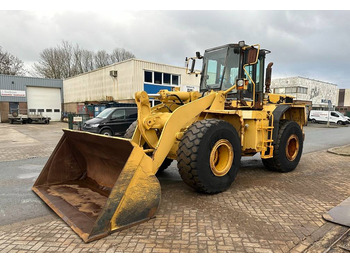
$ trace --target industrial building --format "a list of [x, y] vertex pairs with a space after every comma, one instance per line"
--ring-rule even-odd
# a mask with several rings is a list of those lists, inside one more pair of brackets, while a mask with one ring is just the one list
[[[130, 59], [101, 68], [63, 80], [64, 100], [64, 111], [74, 113], [84, 113], [81, 111], [86, 111], [89, 105], [107, 104], [109, 102], [130, 103], [134, 103], [134, 96], [135, 92], [144, 90], [148, 93], [153, 94], [157, 93], [160, 89], [166, 89], [170, 90], [174, 87], [180, 87], [180, 91], [199, 90], [200, 75], [191, 75], [186, 73], [186, 68], [151, 62], [135, 59]], [[99, 106], [94, 108], [99, 111]]]
[[344, 114], [345, 115], [350, 116], [350, 89], [339, 89], [338, 103], [337, 104], [336, 110]]
[[310, 110], [312, 105], [312, 109], [319, 110], [328, 110], [328, 104], [330, 103], [333, 108], [337, 105], [338, 97], [338, 89], [336, 84], [321, 81], [298, 76], [298, 77], [281, 78], [272, 80], [271, 87], [273, 93], [280, 94], [285, 94], [289, 95], [294, 96], [296, 101], [305, 102], [308, 106]]
[[8, 122], [8, 115], [16, 112], [19, 114], [41, 114], [50, 117], [52, 121], [60, 121], [61, 117], [63, 100], [63, 96], [62, 92], [63, 88], [63, 81], [56, 79], [46, 79], [29, 77], [6, 75], [0, 75], [0, 122]]

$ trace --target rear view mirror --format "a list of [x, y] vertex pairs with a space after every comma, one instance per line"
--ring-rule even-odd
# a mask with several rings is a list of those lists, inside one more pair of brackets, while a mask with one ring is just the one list
[[248, 65], [255, 64], [257, 60], [258, 51], [259, 50], [253, 47], [251, 47], [245, 51], [246, 60], [246, 64]]
[[189, 68], [189, 72], [190, 74], [194, 72], [195, 66], [195, 58], [189, 57], [191, 58], [187, 58], [186, 56], [186, 63], [187, 71]]
[[193, 73], [194, 72], [195, 64], [196, 60], [195, 59], [191, 59], [192, 63], [191, 65], [191, 69], [190, 72]]

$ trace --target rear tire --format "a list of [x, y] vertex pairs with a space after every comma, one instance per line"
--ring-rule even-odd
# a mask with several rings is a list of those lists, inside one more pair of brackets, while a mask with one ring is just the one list
[[237, 132], [232, 125], [225, 121], [214, 119], [208, 119], [199, 121], [191, 125], [181, 140], [177, 154], [178, 166], [179, 172], [184, 182], [197, 191], [203, 193], [212, 194], [222, 192], [226, 190], [230, 187], [237, 175], [239, 169], [241, 156], [241, 146], [239, 137]]
[[303, 146], [303, 136], [302, 131], [300, 127], [296, 122], [292, 121], [287, 121], [280, 123], [280, 127], [277, 140], [274, 147], [273, 158], [267, 159], [262, 159], [264, 166], [269, 170], [274, 171], [285, 172], [289, 172], [295, 169], [299, 162], [302, 154]]
[[112, 131], [108, 129], [104, 129], [99, 133], [107, 136], [112, 136]]

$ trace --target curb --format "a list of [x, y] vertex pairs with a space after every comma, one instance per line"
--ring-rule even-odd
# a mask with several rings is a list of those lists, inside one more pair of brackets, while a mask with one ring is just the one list
[[346, 145], [344, 146], [336, 147], [328, 149], [327, 152], [339, 155], [346, 156], [350, 156], [350, 145]]

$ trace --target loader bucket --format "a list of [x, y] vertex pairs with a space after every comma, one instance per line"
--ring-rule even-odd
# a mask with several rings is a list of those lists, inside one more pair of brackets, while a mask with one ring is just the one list
[[144, 153], [142, 148], [129, 140], [64, 129], [64, 134], [34, 184], [32, 190], [55, 212], [86, 242], [101, 238], [113, 231], [122, 229], [147, 220], [155, 216], [160, 200], [160, 184], [152, 170], [152, 159]]

